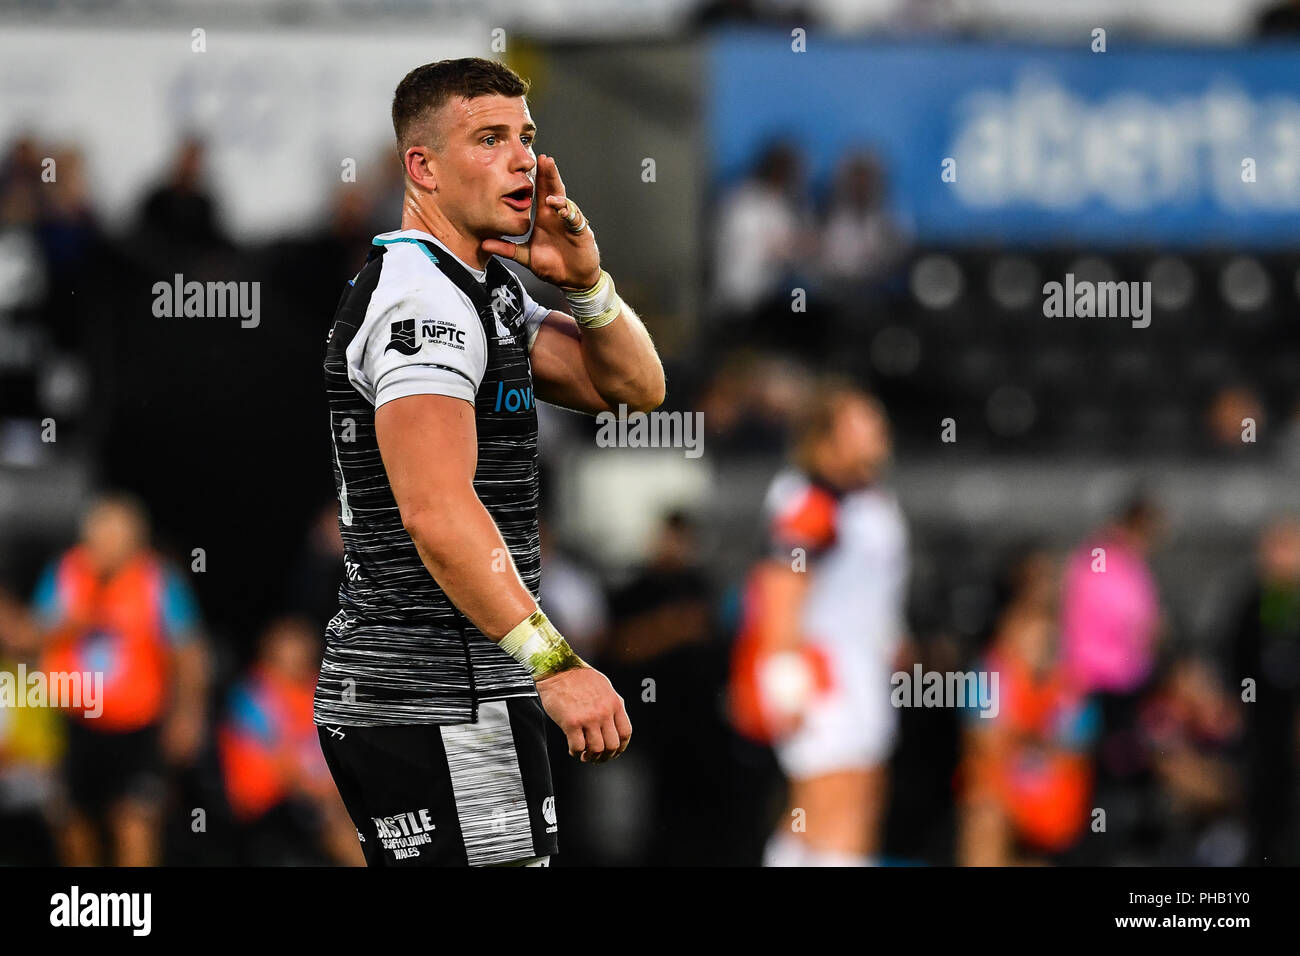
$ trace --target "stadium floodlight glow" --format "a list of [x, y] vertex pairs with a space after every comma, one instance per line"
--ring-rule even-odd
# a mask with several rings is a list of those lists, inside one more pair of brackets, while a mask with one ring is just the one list
[[1039, 270], [1031, 260], [1022, 256], [1002, 256], [994, 263], [989, 274], [989, 292], [994, 301], [1003, 309], [1012, 310], [1021, 309], [1039, 301], [1041, 287]]
[[956, 261], [951, 256], [944, 254], [931, 254], [923, 257], [914, 264], [910, 274], [910, 289], [916, 300], [928, 309], [939, 310], [950, 308], [959, 300], [964, 290], [964, 277]]
[[1238, 312], [1256, 311], [1266, 304], [1271, 296], [1271, 281], [1266, 271], [1257, 259], [1247, 256], [1238, 256], [1231, 260], [1222, 270], [1219, 284], [1221, 296], [1228, 305]]
[[1150, 282], [1155, 304], [1162, 310], [1174, 311], [1184, 308], [1189, 304], [1196, 289], [1196, 281], [1194, 272], [1188, 263], [1180, 257], [1165, 255], [1150, 263], [1146, 272], [1146, 279]]
[[1118, 282], [1118, 274], [1116, 269], [1109, 261], [1094, 255], [1079, 257], [1065, 271], [1074, 275], [1076, 282], [1083, 281], [1096, 283]]

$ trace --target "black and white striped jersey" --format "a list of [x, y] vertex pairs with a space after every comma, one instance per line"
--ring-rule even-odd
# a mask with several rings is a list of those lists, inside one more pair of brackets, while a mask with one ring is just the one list
[[475, 720], [479, 702], [536, 694], [530, 675], [458, 611], [428, 572], [403, 524], [381, 459], [374, 428], [375, 409], [389, 401], [416, 394], [439, 394], [466, 399], [474, 404], [478, 446], [474, 489], [499, 529], [523, 582], [536, 598], [539, 580], [537, 423], [529, 351], [547, 310], [530, 298], [519, 281], [495, 256], [481, 272], [460, 261], [432, 236], [416, 229], [378, 235], [364, 266], [343, 293], [329, 337], [324, 368], [330, 410], [333, 468], [345, 552], [339, 611], [327, 627], [326, 646], [315, 698], [316, 723], [360, 726], [461, 723]]

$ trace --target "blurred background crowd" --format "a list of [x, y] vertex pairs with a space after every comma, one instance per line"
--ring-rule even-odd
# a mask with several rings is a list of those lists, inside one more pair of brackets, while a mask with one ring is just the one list
[[[1300, 168], [1284, 154], [1300, 133], [1300, 7], [1249, 2], [1100, 4], [1089, 15], [1039, 4], [671, 2], [627, 5], [558, 0], [521, 14], [503, 3], [449, 8], [435, 42], [396, 33], [411, 5], [241, 6], [204, 19], [191, 2], [122, 4], [112, 22], [0, 3], [7, 82], [0, 111], [0, 670], [84, 665], [120, 688], [96, 722], [47, 708], [0, 707], [0, 863], [359, 864], [355, 835], [328, 780], [311, 721], [311, 689], [343, 567], [330, 474], [321, 363], [336, 300], [376, 234], [399, 226], [401, 177], [387, 141], [387, 97], [407, 68], [443, 56], [498, 55], [533, 82], [532, 110], [626, 297], [644, 317], [666, 361], [670, 410], [702, 413], [705, 452], [597, 448], [593, 422], [543, 406], [543, 606], [580, 654], [608, 674], [627, 701], [635, 741], [618, 763], [589, 768], [553, 748], [563, 865], [755, 864], [783, 804], [783, 781], [770, 751], [731, 727], [725, 695], [744, 575], [758, 553], [761, 503], [821, 375], [849, 376], [884, 402], [895, 446], [890, 477], [912, 534], [907, 628], [899, 669], [999, 672], [1004, 705], [992, 721], [956, 708], [906, 708], [891, 761], [883, 859], [898, 864], [1300, 864], [1300, 329], [1300, 243], [1294, 231]], [[1152, 322], [1043, 316], [1042, 285], [1077, 280], [1151, 282]], [[260, 282], [261, 319], [158, 317], [153, 286], [180, 273], [186, 280]], [[1103, 123], [1100, 140], [1074, 137], [1068, 119]], [[85, 50], [103, 61], [103, 85], [88, 85]], [[61, 102], [108, 115], [107, 123], [58, 112]], [[311, 115], [314, 126], [275, 125], [277, 111]], [[526, 276], [534, 296], [558, 308], [564, 300]], [[195, 53], [192, 27], [206, 20], [208, 50]], [[132, 68], [153, 93], [131, 100]], [[1109, 52], [1094, 51], [1096, 26], [1108, 28]], [[795, 27], [808, 30], [806, 53], [791, 50]], [[303, 42], [301, 25], [333, 34]], [[1258, 180], [1237, 175], [1254, 156]]]

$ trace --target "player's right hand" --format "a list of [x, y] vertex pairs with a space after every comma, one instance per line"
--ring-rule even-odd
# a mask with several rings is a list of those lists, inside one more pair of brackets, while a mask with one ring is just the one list
[[[480, 243], [482, 251], [511, 259], [528, 268], [537, 277], [566, 291], [588, 289], [600, 279], [600, 255], [592, 230], [580, 210], [570, 202], [553, 156], [542, 154], [537, 157], [535, 186], [539, 200], [533, 228], [527, 243], [514, 243], [499, 239], [487, 239]], [[574, 223], [587, 224], [575, 232]]]
[[623, 753], [629, 743], [632, 731], [622, 698], [603, 674], [589, 666], [564, 670], [539, 680], [536, 685], [544, 710], [566, 735], [570, 756], [578, 757], [582, 762], [602, 763]]

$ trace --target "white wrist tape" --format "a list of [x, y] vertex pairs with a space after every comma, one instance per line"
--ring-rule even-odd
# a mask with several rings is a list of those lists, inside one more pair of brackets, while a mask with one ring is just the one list
[[499, 647], [529, 670], [531, 676], [538, 679], [560, 671], [585, 665], [551, 623], [544, 613], [538, 609], [508, 632], [499, 643]]
[[623, 304], [615, 289], [613, 281], [609, 274], [603, 270], [596, 284], [589, 289], [578, 292], [565, 292], [571, 314], [580, 326], [587, 329], [600, 327], [610, 323], [622, 312]]

